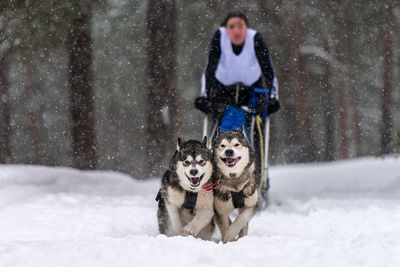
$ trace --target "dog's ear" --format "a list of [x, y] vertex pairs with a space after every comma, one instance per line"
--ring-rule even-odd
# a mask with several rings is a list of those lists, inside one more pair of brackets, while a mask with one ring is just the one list
[[202, 142], [205, 147], [207, 147], [207, 136], [204, 136], [203, 141], [204, 142]]
[[181, 138], [178, 138], [177, 143], [177, 145], [176, 150], [179, 151], [180, 151], [181, 147], [183, 142]]
[[207, 149], [212, 150], [211, 144], [212, 146], [211, 140], [208, 139], [206, 135], [203, 139], [203, 144]]
[[222, 130], [220, 126], [218, 128], [217, 126], [217, 131], [216, 136], [219, 136], [221, 134]]
[[240, 124], [239, 129], [238, 128], [239, 133], [243, 135], [244, 136], [246, 136], [244, 129], [244, 128], [243, 124]]
[[212, 145], [212, 141], [210, 138], [207, 143], [207, 148], [212, 151], [213, 150]]

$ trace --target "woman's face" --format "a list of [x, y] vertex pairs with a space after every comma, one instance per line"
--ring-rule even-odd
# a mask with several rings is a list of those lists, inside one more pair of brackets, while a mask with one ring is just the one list
[[234, 45], [239, 45], [243, 44], [245, 39], [247, 27], [245, 22], [242, 18], [236, 17], [232, 17], [227, 21], [226, 28], [229, 37], [231, 41]]

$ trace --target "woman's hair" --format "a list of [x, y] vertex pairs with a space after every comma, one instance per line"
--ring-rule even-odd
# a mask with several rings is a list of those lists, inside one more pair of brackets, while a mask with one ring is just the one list
[[248, 20], [245, 14], [239, 11], [232, 11], [228, 13], [225, 18], [221, 24], [221, 26], [226, 27], [227, 23], [231, 18], [236, 17], [243, 19], [247, 27], [249, 26]]

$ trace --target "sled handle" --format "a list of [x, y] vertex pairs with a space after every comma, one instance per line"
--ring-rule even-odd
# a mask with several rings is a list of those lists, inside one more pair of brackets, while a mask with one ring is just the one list
[[203, 120], [203, 131], [202, 138], [207, 137], [208, 137], [208, 115], [205, 115], [204, 119]]

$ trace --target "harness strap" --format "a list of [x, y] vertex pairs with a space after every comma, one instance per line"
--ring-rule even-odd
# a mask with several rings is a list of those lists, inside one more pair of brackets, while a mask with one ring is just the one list
[[186, 191], [184, 202], [182, 205], [182, 207], [188, 209], [193, 213], [197, 200], [197, 196], [198, 194], [199, 193], [195, 192]]
[[217, 189], [220, 181], [221, 179], [220, 177], [215, 183], [208, 185], [210, 184], [207, 184], [201, 187], [207, 191], [210, 191], [214, 189]]
[[239, 192], [231, 192], [233, 205], [234, 205], [234, 208], [243, 208], [245, 203], [244, 204], [245, 198], [243, 191], [243, 190]]
[[239, 82], [236, 86], [235, 101], [235, 105], [237, 105], [238, 104], [239, 94], [240, 85]]
[[259, 188], [261, 189], [263, 188], [264, 176], [264, 149], [263, 136], [262, 132], [261, 125], [262, 120], [258, 114], [256, 117], [256, 123], [258, 131], [260, 144], [260, 149], [261, 163], [260, 184]]

